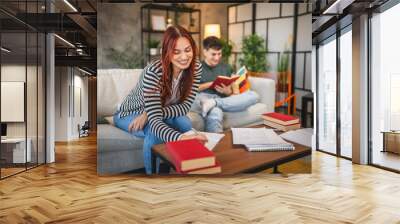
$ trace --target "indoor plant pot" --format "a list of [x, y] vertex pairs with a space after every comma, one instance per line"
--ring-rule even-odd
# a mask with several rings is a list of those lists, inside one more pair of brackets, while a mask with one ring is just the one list
[[149, 51], [150, 55], [155, 56], [153, 55], [157, 55], [158, 51], [158, 49], [156, 48], [150, 48]]
[[152, 56], [154, 56], [158, 54], [158, 47], [160, 43], [160, 41], [156, 40], [149, 39], [148, 43], [149, 53]]

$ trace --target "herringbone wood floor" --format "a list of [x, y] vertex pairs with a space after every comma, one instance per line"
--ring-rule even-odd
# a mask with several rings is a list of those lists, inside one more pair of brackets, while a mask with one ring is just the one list
[[348, 161], [318, 152], [313, 152], [312, 165], [313, 174], [279, 175], [254, 175], [218, 178], [189, 178], [167, 177], [158, 178], [123, 176], [102, 177], [96, 176], [96, 142], [94, 136], [66, 144], [57, 144], [56, 163], [40, 167], [7, 179], [0, 181], [0, 223], [172, 223], [374, 223], [400, 223], [400, 175], [371, 167], [355, 165]]

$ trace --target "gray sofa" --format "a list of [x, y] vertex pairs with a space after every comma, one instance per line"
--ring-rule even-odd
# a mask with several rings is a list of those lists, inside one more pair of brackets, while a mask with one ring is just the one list
[[[97, 79], [98, 89], [97, 108], [98, 118], [105, 118], [110, 123], [99, 123], [97, 127], [97, 170], [98, 174], [115, 174], [135, 170], [143, 167], [143, 159], [142, 151], [143, 139], [134, 136], [112, 125], [112, 116], [119, 104], [123, 99], [136, 84], [142, 71], [141, 69], [99, 69]], [[251, 85], [251, 89], [259, 94], [260, 98], [258, 103], [249, 107], [247, 110], [235, 113], [229, 112], [224, 112], [224, 121], [223, 126], [225, 130], [231, 127], [242, 127], [262, 123], [261, 114], [267, 112], [271, 112], [274, 110], [275, 92], [275, 81], [268, 79], [250, 77], [249, 80]], [[192, 121], [193, 127], [198, 130], [204, 130], [204, 122], [201, 116], [190, 111], [188, 115]]]

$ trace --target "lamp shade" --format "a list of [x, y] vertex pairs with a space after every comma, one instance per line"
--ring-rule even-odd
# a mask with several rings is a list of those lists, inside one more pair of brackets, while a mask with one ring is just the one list
[[221, 37], [221, 33], [220, 24], [207, 24], [205, 25], [204, 38], [206, 38], [210, 36], [217, 36], [215, 37], [219, 38]]

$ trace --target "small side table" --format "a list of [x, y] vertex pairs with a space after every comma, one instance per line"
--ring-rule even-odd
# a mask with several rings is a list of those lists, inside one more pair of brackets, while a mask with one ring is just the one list
[[382, 152], [389, 152], [393, 153], [400, 154], [400, 131], [384, 131], [380, 132], [383, 134], [383, 147]]
[[[301, 120], [301, 126], [304, 128], [308, 127], [307, 126], [307, 118], [309, 113], [311, 113], [311, 126], [313, 126], [313, 100], [314, 102], [313, 95], [314, 97], [313, 93], [311, 93], [304, 95], [302, 98], [302, 103]], [[308, 104], [311, 103], [311, 111], [312, 112], [308, 112]]]

